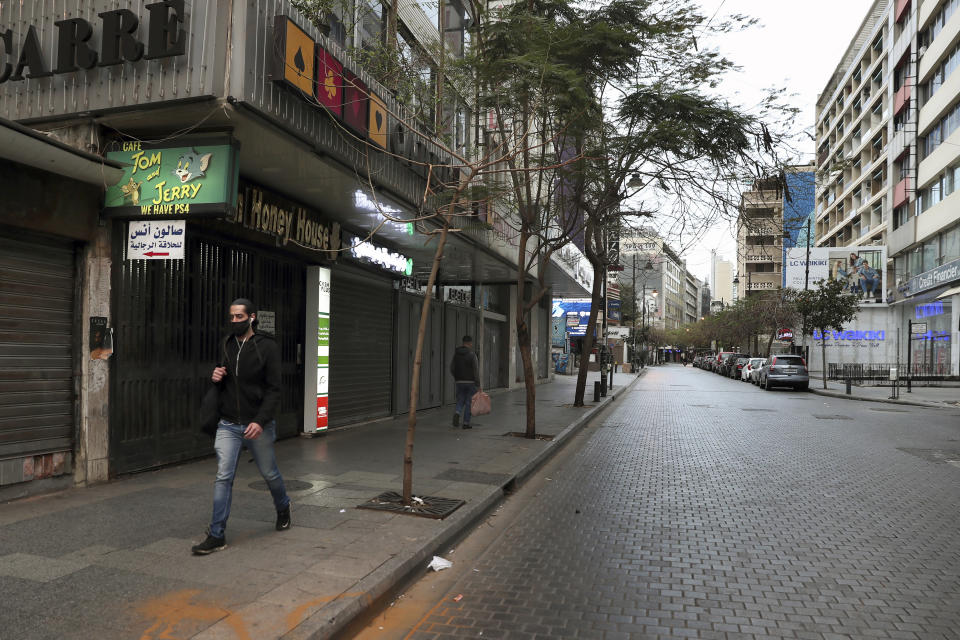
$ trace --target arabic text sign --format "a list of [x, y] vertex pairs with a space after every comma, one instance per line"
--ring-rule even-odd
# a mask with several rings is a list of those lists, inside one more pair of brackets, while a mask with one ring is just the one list
[[132, 221], [128, 222], [127, 243], [127, 259], [184, 259], [185, 231], [185, 220], [145, 220], [143, 221]]

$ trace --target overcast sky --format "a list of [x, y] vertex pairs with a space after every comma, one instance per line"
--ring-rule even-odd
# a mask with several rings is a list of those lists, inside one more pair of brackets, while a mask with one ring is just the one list
[[[701, 46], [713, 46], [743, 69], [725, 80], [721, 88], [731, 96], [731, 102], [747, 106], [760, 102], [764, 89], [775, 86], [785, 86], [797, 95], [790, 100], [802, 113], [802, 128], [812, 131], [817, 95], [825, 86], [874, 0], [698, 0], [708, 18], [718, 11], [715, 21], [732, 14], [745, 14], [758, 19], [760, 23], [746, 31], [727, 36], [717, 42], [700, 42]], [[713, 229], [696, 247], [681, 247], [689, 270], [702, 279], [709, 279], [710, 249], [717, 249], [719, 255], [733, 261], [737, 251], [731, 228]], [[814, 141], [808, 141], [804, 161], [813, 160]]]

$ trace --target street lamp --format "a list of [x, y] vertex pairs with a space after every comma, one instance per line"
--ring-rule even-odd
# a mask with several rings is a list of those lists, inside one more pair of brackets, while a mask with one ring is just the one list
[[[751, 287], [751, 273], [748, 269], [747, 274], [747, 282], [746, 295], [742, 297], [745, 297], [749, 294]], [[738, 275], [735, 275], [732, 283], [735, 285], [739, 285], [740, 281]]]

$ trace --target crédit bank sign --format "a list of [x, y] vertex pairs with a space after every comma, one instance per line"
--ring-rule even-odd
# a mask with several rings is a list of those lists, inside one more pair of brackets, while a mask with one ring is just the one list
[[148, 59], [168, 58], [185, 55], [187, 34], [183, 26], [185, 14], [185, 0], [162, 0], [144, 6], [148, 13], [146, 29], [140, 29], [140, 18], [129, 9], [121, 8], [96, 14], [100, 20], [93, 23], [83, 18], [76, 17], [55, 21], [56, 35], [55, 67], [49, 68], [36, 26], [29, 25], [17, 34], [10, 28], [0, 24], [0, 83], [39, 78]]

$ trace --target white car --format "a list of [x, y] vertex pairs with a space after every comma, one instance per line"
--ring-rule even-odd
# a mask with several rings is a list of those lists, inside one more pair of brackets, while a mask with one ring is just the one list
[[745, 382], [755, 382], [754, 371], [758, 371], [766, 360], [763, 358], [750, 358], [747, 364], [741, 369], [741, 380]]

